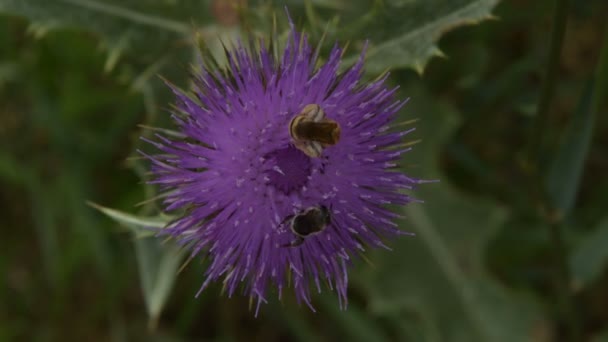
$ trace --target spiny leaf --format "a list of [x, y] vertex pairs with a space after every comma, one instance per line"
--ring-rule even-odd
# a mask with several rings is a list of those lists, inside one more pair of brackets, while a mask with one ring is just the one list
[[[363, 20], [355, 34], [349, 35], [351, 39], [369, 38], [371, 44], [367, 54], [367, 71], [371, 73], [377, 73], [389, 68], [414, 68], [418, 73], [422, 73], [429, 59], [435, 56], [443, 56], [436, 44], [440, 37], [448, 31], [460, 26], [475, 24], [483, 20], [491, 18], [491, 11], [497, 4], [499, 0], [412, 0], [410, 1], [393, 1], [387, 2], [373, 10], [366, 8], [368, 14], [356, 12]], [[353, 63], [357, 57], [353, 56], [346, 60], [347, 64]]]
[[[29, 0], [0, 0], [0, 12], [24, 16], [32, 21], [34, 26], [38, 25], [54, 27], [80, 28], [95, 33], [110, 41], [118, 41], [127, 31], [131, 34], [133, 43], [142, 48], [156, 37], [157, 47], [161, 41], [182, 35], [186, 35], [191, 31], [186, 23], [167, 17], [173, 13], [173, 17], [179, 16], [179, 7], [165, 2], [146, 2], [142, 6], [141, 2], [131, 0], [119, 1], [79, 0], [51, 0], [47, 1]], [[189, 1], [179, 3], [185, 9], [192, 6]]]
[[133, 232], [138, 237], [145, 237], [155, 235], [159, 229], [163, 229], [172, 218], [165, 215], [161, 215], [152, 217], [143, 217], [123, 212], [115, 209], [107, 208], [91, 202], [88, 202], [89, 205], [98, 210]]
[[[40, 39], [51, 30], [59, 28], [78, 29], [95, 34], [100, 40], [101, 44], [108, 52], [108, 58], [103, 69], [107, 72], [112, 70], [122, 55], [129, 55], [139, 70], [164, 58], [173, 57], [173, 62], [169, 66], [185, 65], [192, 55], [191, 36], [202, 23], [210, 21], [203, 3], [195, 0], [183, 0], [178, 3], [169, 1], [107, 0], [0, 0], [0, 13], [22, 16], [30, 20], [29, 31]], [[163, 74], [168, 75], [169, 71], [163, 69]]]

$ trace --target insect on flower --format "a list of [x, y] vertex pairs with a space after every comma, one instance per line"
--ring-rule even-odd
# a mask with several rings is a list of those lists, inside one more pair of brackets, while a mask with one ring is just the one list
[[294, 142], [294, 146], [310, 157], [319, 157], [322, 153], [324, 147], [336, 144], [340, 138], [340, 127], [337, 122], [326, 118], [323, 109], [317, 104], [308, 104], [303, 108], [302, 112], [293, 118], [290, 123], [289, 128], [290, 135]]
[[322, 232], [330, 223], [331, 217], [330, 209], [323, 205], [318, 206], [314, 206], [306, 209], [297, 214], [288, 216], [283, 220], [282, 224], [290, 220], [290, 230], [296, 235], [296, 239], [285, 245], [282, 246], [287, 247], [296, 247], [304, 243], [306, 237]]
[[144, 154], [151, 162], [152, 183], [159, 186], [165, 211], [179, 213], [160, 233], [173, 237], [194, 255], [205, 255], [207, 262], [201, 291], [211, 283], [221, 281], [229, 297], [239, 289], [257, 302], [256, 315], [271, 288], [275, 288], [280, 298], [288, 285], [298, 300], [314, 310], [311, 300], [311, 283], [320, 291], [322, 282], [336, 291], [341, 308], [347, 305], [348, 269], [354, 256], [364, 253], [365, 246], [386, 247], [383, 241], [405, 234], [394, 221], [399, 215], [385, 206], [403, 206], [415, 200], [403, 192], [422, 182], [404, 175], [398, 162], [411, 147], [403, 145], [402, 138], [414, 129], [403, 130], [392, 124], [405, 102], [395, 98], [396, 88], [387, 88], [388, 73], [369, 83], [361, 82], [364, 62], [362, 53], [358, 61], [343, 71], [339, 71], [343, 50], [336, 44], [323, 65], [318, 66], [318, 54], [306, 35], [298, 32], [290, 19], [291, 31], [282, 53], [276, 53], [263, 42], [252, 42], [248, 48], [241, 45], [226, 50], [227, 66], [221, 70], [206, 54], [194, 74], [192, 92], [181, 90], [167, 82], [177, 98], [172, 117], [179, 133], [171, 136], [159, 135], [149, 142], [161, 152], [153, 155]]

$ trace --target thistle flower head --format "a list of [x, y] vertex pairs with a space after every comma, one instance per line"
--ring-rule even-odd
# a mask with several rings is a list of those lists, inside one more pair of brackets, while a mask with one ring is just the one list
[[193, 249], [192, 254], [205, 254], [209, 261], [201, 291], [214, 281], [222, 281], [229, 297], [240, 288], [257, 302], [256, 314], [271, 288], [276, 288], [279, 298], [290, 283], [299, 302], [304, 301], [312, 310], [311, 289], [321, 290], [322, 282], [336, 291], [342, 308], [347, 304], [348, 267], [353, 257], [364, 251], [364, 246], [385, 247], [382, 239], [403, 233], [393, 221], [399, 216], [388, 209], [386, 205], [405, 205], [413, 200], [401, 191], [410, 188], [417, 182], [398, 171], [397, 162], [407, 149], [399, 146], [408, 131], [396, 131], [389, 126], [405, 102], [395, 99], [396, 88], [389, 89], [385, 84], [386, 75], [370, 83], [362, 84], [363, 52], [357, 62], [342, 73], [339, 69], [343, 50], [336, 45], [325, 62], [319, 65], [318, 50], [312, 48], [306, 35], [298, 32], [291, 23], [291, 31], [283, 52], [278, 56], [261, 42], [257, 47], [246, 48], [241, 45], [226, 53], [228, 63], [225, 69], [214, 69], [205, 63], [195, 72], [193, 93], [189, 94], [172, 87], [177, 99], [173, 117], [183, 138], [159, 136], [152, 142], [161, 152], [149, 157], [152, 162], [153, 183], [160, 185], [166, 211], [182, 210], [183, 214], [162, 230]]

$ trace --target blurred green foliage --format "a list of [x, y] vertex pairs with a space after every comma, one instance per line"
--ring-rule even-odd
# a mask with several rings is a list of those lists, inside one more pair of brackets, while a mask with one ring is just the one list
[[[566, 341], [567, 319], [561, 315], [558, 268], [547, 224], [557, 225], [565, 243], [563, 252], [571, 276], [566, 286], [583, 339], [600, 341], [608, 336], [608, 243], [606, 207], [608, 200], [608, 131], [608, 72], [608, 4], [601, 0], [572, 2], [550, 114], [542, 133], [541, 179], [531, 185], [525, 155], [546, 64], [554, 1], [506, 1], [496, 6], [495, 0], [380, 0], [240, 1], [247, 6], [239, 15], [219, 2], [195, 0], [0, 0], [0, 141], [0, 224], [2, 228], [0, 272], [4, 277], [0, 291], [0, 340], [150, 340], [154, 341], [229, 340], [482, 341]], [[164, 221], [153, 201], [137, 208], [133, 205], [154, 196], [154, 189], [142, 184], [146, 165], [132, 155], [140, 145], [139, 136], [151, 133], [137, 124], [167, 127], [170, 93], [155, 75], [160, 74], [183, 87], [187, 85], [189, 63], [195, 59], [196, 39], [203, 39], [212, 51], [221, 47], [216, 39], [232, 40], [246, 30], [261, 37], [270, 32], [274, 13], [281, 33], [285, 27], [284, 4], [299, 27], [303, 27], [318, 42], [326, 31], [325, 50], [335, 40], [352, 43], [345, 60], [353, 59], [369, 37], [368, 67], [370, 77], [390, 67], [392, 83], [401, 85], [400, 96], [411, 98], [401, 115], [404, 120], [419, 118], [417, 137], [423, 140], [405, 158], [407, 174], [428, 179], [441, 179], [441, 183], [421, 186], [414, 194], [427, 203], [408, 206], [401, 227], [418, 235], [389, 243], [394, 252], [382, 250], [366, 254], [372, 265], [356, 260], [352, 273], [349, 310], [340, 312], [333, 294], [328, 291], [316, 297], [317, 313], [298, 307], [292, 297], [266, 304], [257, 320], [250, 311], [247, 297], [223, 298], [219, 284], [194, 297], [202, 280], [203, 266], [195, 259], [177, 276], [183, 257], [172, 246], [148, 237], [138, 226]], [[551, 202], [541, 204], [533, 191], [535, 187], [546, 188]], [[87, 205], [88, 200], [117, 210], [102, 209], [113, 221]], [[488, 19], [491, 13], [498, 18], [447, 33], [455, 27]], [[547, 205], [557, 211], [545, 216]]]

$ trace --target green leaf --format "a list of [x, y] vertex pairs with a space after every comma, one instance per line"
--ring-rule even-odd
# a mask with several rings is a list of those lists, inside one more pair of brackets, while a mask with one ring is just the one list
[[[476, 24], [483, 20], [491, 18], [491, 11], [497, 4], [499, 0], [395, 0], [386, 2], [382, 5], [372, 9], [368, 7], [361, 7], [365, 12], [356, 11], [353, 14], [361, 18], [356, 31], [351, 27], [344, 28], [346, 32], [351, 31], [355, 33], [345, 35], [351, 39], [356, 40], [363, 38], [370, 38], [370, 46], [367, 52], [367, 72], [378, 73], [390, 68], [414, 68], [417, 72], [422, 73], [429, 59], [435, 56], [443, 56], [436, 44], [440, 37], [448, 31], [457, 27], [464, 25]], [[352, 56], [345, 62], [352, 63], [356, 60], [357, 56]]]
[[461, 193], [452, 187], [438, 165], [442, 147], [459, 123], [458, 116], [449, 108], [433, 106], [434, 101], [423, 92], [409, 90], [412, 100], [406, 109], [408, 113], [426, 113], [420, 125], [421, 136], [426, 138], [406, 158], [410, 161], [422, 162], [422, 167], [405, 171], [411, 175], [423, 175], [428, 179], [441, 179], [440, 183], [420, 185], [415, 192], [416, 197], [426, 200], [424, 204], [410, 204], [405, 211], [406, 219], [402, 223], [402, 229], [416, 233], [415, 237], [402, 238], [392, 247], [394, 252], [376, 251], [369, 257], [376, 268], [362, 268], [362, 272], [356, 276], [355, 283], [367, 290], [370, 309], [377, 315], [393, 319], [397, 316], [404, 320], [410, 320], [415, 316], [421, 323], [405, 335], [426, 336], [425, 340], [458, 341], [528, 341], [533, 329], [545, 323], [537, 307], [530, 301], [508, 290], [498, 283], [489, 275], [484, 266], [484, 254], [489, 241], [495, 236], [505, 222], [508, 212], [497, 204], [488, 200], [472, 198]]
[[[127, 57], [134, 70], [125, 73], [139, 82], [132, 87], [138, 89], [143, 81], [149, 81], [157, 72], [175, 79], [180, 75], [185, 76], [184, 68], [193, 56], [193, 37], [196, 31], [209, 31], [212, 36], [215, 26], [209, 26], [211, 18], [205, 2], [194, 0], [168, 1], [108, 0], [0, 0], [0, 13], [22, 16], [30, 20], [29, 30], [37, 37], [42, 37], [52, 30], [60, 28], [77, 29], [92, 33], [100, 38], [101, 46], [105, 48], [108, 54], [104, 68], [106, 72], [111, 71], [123, 57]], [[205, 22], [208, 26], [203, 28]]]
[[141, 284], [149, 319], [149, 328], [154, 329], [164, 306], [169, 296], [178, 273], [178, 269], [184, 258], [185, 251], [173, 243], [169, 242], [165, 244], [159, 239], [154, 236], [158, 230], [164, 228], [171, 218], [165, 215], [161, 215], [153, 217], [141, 217], [101, 206], [93, 203], [88, 204], [100, 211], [122, 225], [130, 229], [137, 238], [134, 242]]
[[101, 206], [90, 201], [88, 204], [101, 212], [128, 229], [138, 237], [146, 237], [155, 235], [159, 230], [165, 227], [172, 218], [163, 214], [156, 216], [148, 217], [134, 215], [117, 210]]
[[152, 330], [155, 328], [163, 308], [171, 292], [181, 264], [185, 255], [185, 251], [174, 244], [164, 244], [158, 239], [154, 237], [149, 237], [135, 240], [136, 254], [138, 265], [141, 285], [150, 321], [149, 326]]
[[[181, 59], [182, 65], [193, 56], [193, 42], [197, 31], [210, 43], [214, 37], [230, 37], [235, 35], [228, 29], [211, 24], [213, 20], [209, 13], [207, 2], [195, 0], [167, 1], [111, 0], [0, 0], [0, 12], [24, 16], [31, 20], [31, 31], [37, 36], [43, 36], [50, 30], [62, 27], [77, 28], [92, 32], [100, 36], [109, 53], [105, 66], [106, 71], [111, 71], [123, 55], [128, 55], [142, 61], [145, 71], [139, 76], [148, 76], [158, 73], [168, 76], [164, 68], [178, 64], [168, 59]], [[391, 1], [311, 1], [306, 3], [307, 13], [311, 14], [314, 6], [344, 18], [344, 24], [338, 34], [339, 38], [361, 43], [362, 39], [371, 39], [371, 45], [367, 53], [368, 66], [367, 71], [374, 73], [383, 71], [387, 68], [398, 68], [411, 67], [421, 73], [430, 57], [442, 55], [436, 43], [445, 32], [462, 25], [473, 24], [491, 17], [490, 12], [499, 0], [395, 0]], [[257, 26], [262, 26], [273, 13], [283, 13], [279, 5], [274, 8], [261, 4], [245, 15], [260, 11], [262, 20]], [[295, 9], [303, 5], [294, 1], [290, 8]], [[314, 30], [323, 28], [325, 24], [314, 24]], [[358, 56], [351, 56], [346, 63], [354, 62]]]
[[560, 145], [549, 168], [545, 184], [550, 199], [561, 217], [568, 215], [574, 204], [581, 180], [585, 161], [590, 148], [596, 116], [602, 104], [608, 97], [608, 25], [595, 76], [587, 85], [583, 92], [577, 108], [564, 134]]
[[569, 259], [569, 264], [573, 280], [573, 287], [578, 290], [595, 281], [603, 272], [608, 264], [608, 218], [605, 219], [596, 227], [581, 241], [574, 247]]
[[[0, 12], [24, 16], [32, 21], [32, 30], [39, 32], [61, 27], [83, 29], [97, 34], [112, 45], [117, 42], [123, 44], [126, 38], [131, 48], [148, 50], [158, 49], [167, 42], [189, 34], [191, 30], [187, 21], [183, 22], [179, 20], [180, 13], [192, 9], [194, 1], [181, 1], [179, 6], [166, 1], [145, 2], [129, 0], [123, 1], [103, 0], [50, 0], [46, 1], [32, 0], [0, 0]], [[157, 45], [145, 46], [156, 38]]]
[[578, 107], [574, 114], [572, 119], [567, 128], [560, 145], [549, 168], [545, 183], [549, 198], [558, 212], [558, 216], [562, 217], [568, 214], [571, 210], [574, 204], [579, 187], [585, 161], [587, 157], [591, 141], [595, 119], [595, 114], [592, 105], [594, 95], [593, 92], [593, 82], [589, 82], [584, 90]]

